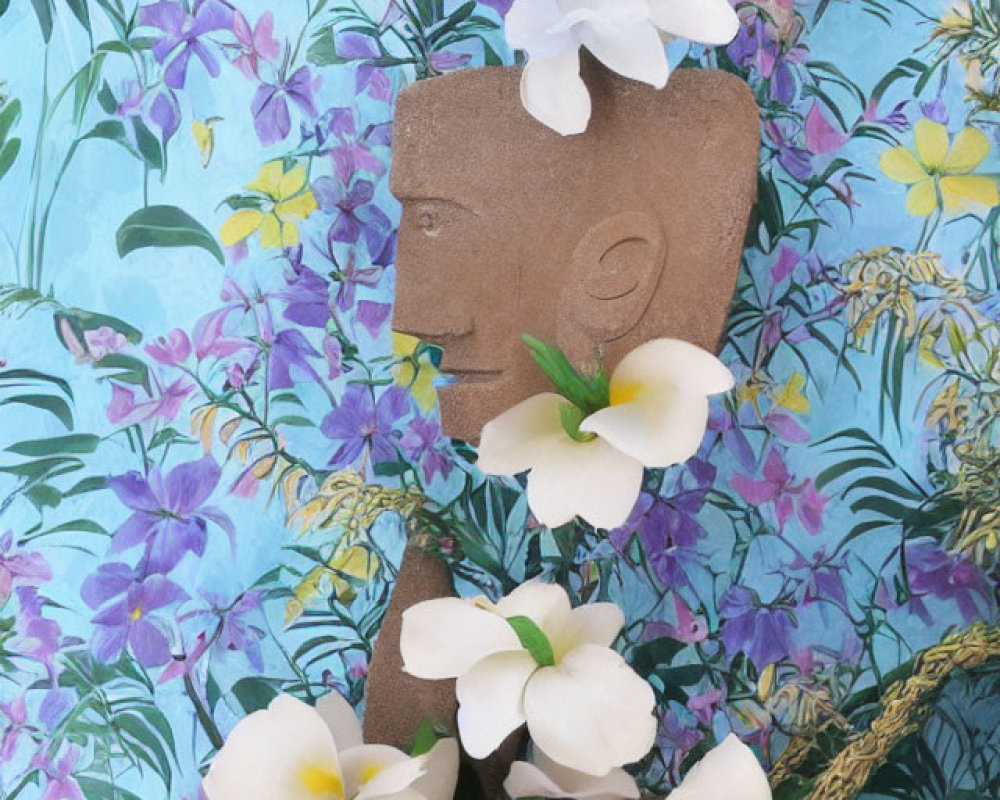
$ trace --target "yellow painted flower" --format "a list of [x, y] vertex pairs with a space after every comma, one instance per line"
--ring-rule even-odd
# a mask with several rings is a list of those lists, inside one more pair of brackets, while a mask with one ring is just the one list
[[393, 332], [393, 348], [395, 355], [402, 359], [395, 369], [396, 383], [410, 391], [420, 408], [426, 412], [434, 408], [436, 401], [436, 391], [434, 381], [441, 374], [427, 354], [417, 355], [417, 351], [421, 343], [419, 339], [410, 335]]
[[928, 216], [939, 209], [949, 212], [961, 211], [973, 206], [993, 207], [1000, 204], [1000, 195], [995, 179], [986, 176], [969, 174], [981, 164], [989, 154], [990, 146], [987, 137], [976, 128], [967, 127], [960, 131], [950, 143], [946, 127], [929, 119], [922, 119], [915, 126], [915, 151], [899, 145], [885, 152], [880, 159], [880, 168], [888, 177], [911, 187], [906, 197], [906, 206], [911, 215]]
[[293, 247], [299, 243], [298, 223], [305, 219], [319, 207], [312, 190], [307, 187], [306, 168], [299, 163], [286, 172], [281, 159], [265, 163], [254, 181], [247, 185], [247, 189], [263, 196], [264, 209], [251, 208], [238, 210], [224, 222], [219, 236], [225, 246], [232, 246], [243, 241], [259, 230], [261, 246], [266, 248], [283, 247]]
[[774, 395], [775, 402], [784, 407], [794, 412], [803, 414], [810, 413], [810, 404], [804, 392], [806, 384], [806, 377], [801, 373], [796, 371], [792, 374], [787, 383], [777, 389]]

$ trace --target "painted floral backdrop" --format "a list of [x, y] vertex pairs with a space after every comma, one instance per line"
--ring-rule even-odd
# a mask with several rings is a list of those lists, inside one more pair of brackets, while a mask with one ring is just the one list
[[[483, 480], [470, 449], [442, 439], [435, 414], [436, 352], [391, 332], [396, 204], [387, 190], [393, 99], [408, 82], [478, 65], [514, 62], [501, 33], [508, 0], [159, 0], [0, 0], [0, 798], [198, 798], [199, 776], [234, 722], [282, 691], [313, 698], [335, 689], [360, 702], [370, 653], [408, 528], [419, 520], [467, 583], [497, 592], [530, 575], [554, 575], [582, 601], [610, 597], [627, 608], [623, 653], [654, 684], [663, 714], [659, 747], [637, 771], [659, 793], [730, 728], [754, 745], [768, 766], [805, 740], [822, 745], [795, 768], [808, 778], [879, 712], [879, 697], [921, 651], [979, 620], [997, 623], [1000, 365], [1000, 3], [996, 0], [773, 0], [738, 5], [744, 28], [732, 45], [712, 52], [671, 45], [673, 61], [732, 70], [752, 84], [762, 115], [760, 194], [722, 354], [741, 386], [717, 406], [700, 456], [651, 479], [630, 523], [609, 535], [580, 527], [539, 530], [516, 481]], [[1000, 677], [987, 667], [955, 674], [870, 782], [867, 796], [959, 800], [1000, 796]], [[784, 781], [776, 796], [802, 797], [809, 781]], [[966, 633], [948, 646], [972, 656], [979, 640]]]

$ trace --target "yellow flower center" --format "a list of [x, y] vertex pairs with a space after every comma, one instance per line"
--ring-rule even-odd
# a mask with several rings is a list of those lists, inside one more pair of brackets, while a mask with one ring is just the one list
[[317, 765], [311, 765], [302, 769], [299, 777], [307, 792], [309, 797], [319, 800], [344, 800], [343, 784], [339, 773], [330, 767]]
[[366, 784], [382, 771], [382, 765], [375, 763], [370, 763], [363, 766], [361, 771], [360, 780], [362, 785]]
[[138, 620], [144, 615], [144, 611], [141, 607], [137, 607], [133, 609], [129, 615], [130, 620], [134, 622]]
[[642, 386], [637, 383], [622, 383], [612, 383], [609, 390], [610, 406], [616, 406], [626, 404], [634, 401], [642, 391]]

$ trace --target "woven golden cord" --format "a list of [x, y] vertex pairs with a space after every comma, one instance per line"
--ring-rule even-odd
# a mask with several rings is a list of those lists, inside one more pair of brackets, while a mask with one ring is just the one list
[[[924, 716], [933, 708], [933, 699], [954, 668], [973, 669], [993, 659], [1000, 659], [1000, 627], [977, 623], [964, 631], [947, 637], [940, 643], [918, 654], [911, 677], [890, 685], [882, 701], [882, 713], [865, 732], [855, 735], [818, 778], [806, 800], [852, 800], [861, 792], [875, 769], [884, 763], [892, 750], [906, 737], [920, 729]], [[772, 785], [776, 787], [791, 775], [807, 754], [811, 746], [807, 739], [795, 739], [771, 772]]]

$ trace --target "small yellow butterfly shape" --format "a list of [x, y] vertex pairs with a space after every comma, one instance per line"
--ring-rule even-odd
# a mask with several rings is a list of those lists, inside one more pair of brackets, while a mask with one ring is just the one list
[[199, 148], [203, 167], [207, 168], [213, 155], [214, 147], [214, 127], [217, 123], [222, 121], [222, 117], [212, 116], [203, 121], [195, 120], [192, 124], [192, 133]]
[[810, 404], [804, 392], [807, 380], [801, 372], [793, 372], [787, 383], [777, 389], [773, 397], [774, 401], [791, 411], [804, 414], [810, 412]]

